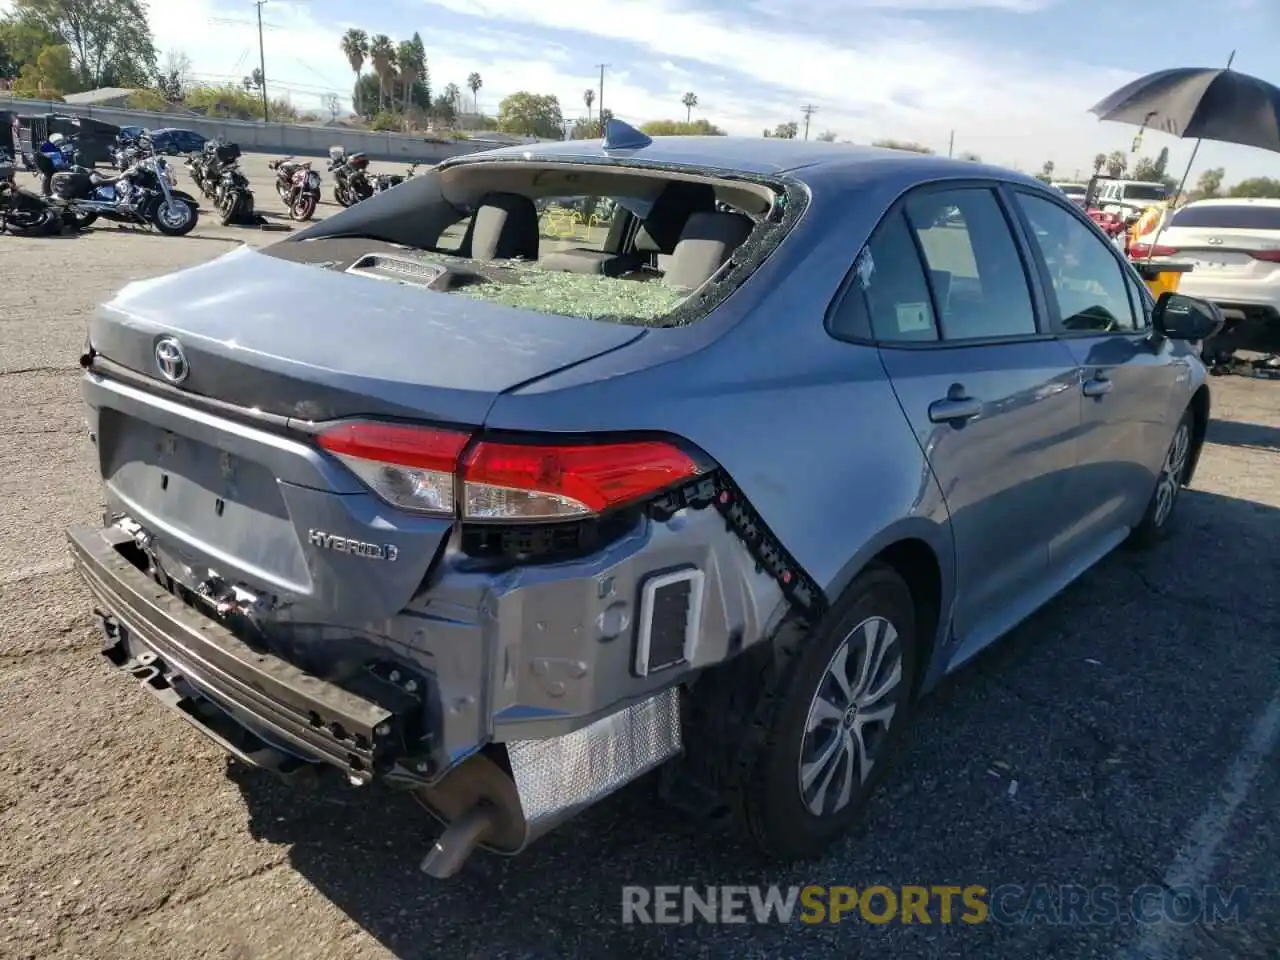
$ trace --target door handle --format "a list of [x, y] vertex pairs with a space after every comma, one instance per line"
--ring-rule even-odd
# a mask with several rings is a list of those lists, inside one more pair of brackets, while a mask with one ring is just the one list
[[980, 399], [969, 397], [950, 397], [932, 402], [928, 409], [930, 421], [934, 423], [951, 423], [958, 424], [967, 421], [976, 417], [982, 412], [983, 404]]
[[1107, 378], [1103, 377], [1095, 377], [1084, 381], [1082, 388], [1083, 394], [1088, 397], [1099, 398], [1112, 391], [1113, 386], [1113, 382]]

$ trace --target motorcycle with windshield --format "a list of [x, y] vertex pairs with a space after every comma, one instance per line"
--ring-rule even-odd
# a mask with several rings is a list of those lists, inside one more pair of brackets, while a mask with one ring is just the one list
[[96, 171], [81, 167], [54, 174], [52, 181], [52, 195], [47, 202], [61, 213], [62, 221], [76, 229], [84, 229], [100, 218], [114, 222], [154, 228], [166, 236], [182, 236], [192, 232], [198, 221], [198, 202], [191, 196], [177, 189], [175, 172], [165, 159], [151, 153], [150, 144], [140, 143], [141, 151], [129, 168], [115, 177], [103, 176]]
[[365, 153], [359, 152], [348, 155], [342, 146], [330, 147], [328, 170], [334, 176], [334, 199], [340, 206], [349, 207], [373, 195], [374, 187], [369, 178], [367, 172], [369, 161]]
[[299, 221], [309, 220], [314, 214], [320, 198], [320, 175], [311, 169], [311, 161], [300, 161], [290, 157], [270, 161], [267, 166], [276, 173], [276, 188], [292, 219]]

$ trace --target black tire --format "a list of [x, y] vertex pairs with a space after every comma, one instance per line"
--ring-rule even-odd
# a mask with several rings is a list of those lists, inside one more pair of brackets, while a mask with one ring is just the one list
[[314, 214], [317, 206], [318, 197], [313, 194], [300, 194], [290, 209], [290, 217], [296, 221], [309, 221]]
[[237, 192], [233, 191], [228, 191], [222, 202], [218, 205], [220, 225], [224, 226], [228, 226], [234, 221], [238, 209], [240, 205], [240, 199]]
[[1148, 549], [1164, 541], [1174, 530], [1181, 490], [1185, 484], [1191, 461], [1191, 451], [1194, 438], [1194, 420], [1192, 412], [1188, 408], [1179, 420], [1159, 472], [1156, 484], [1142, 521], [1131, 533], [1126, 545], [1136, 549]]
[[[761, 699], [754, 722], [764, 735], [738, 796], [742, 819], [755, 846], [768, 857], [785, 860], [807, 859], [825, 853], [851, 828], [894, 757], [911, 716], [919, 657], [914, 603], [908, 586], [892, 569], [876, 563], [861, 573], [833, 606], [818, 629], [805, 638]], [[806, 732], [822, 693], [826, 709], [841, 695], [833, 674], [841, 648], [846, 651], [845, 670], [856, 699], [859, 662], [851, 656], [873, 641], [867, 632], [874, 625], [882, 638], [891, 636], [884, 624], [891, 625], [896, 636], [885, 649], [880, 669], [867, 679], [865, 688], [874, 692], [882, 682], [886, 693], [862, 709], [878, 712], [891, 705], [892, 712], [887, 722], [867, 721], [860, 727], [855, 711], [838, 712], [815, 726], [812, 737]], [[826, 802], [814, 804], [814, 789], [827, 780]], [[829, 768], [814, 765], [830, 745], [834, 751]], [[854, 759], [859, 756], [872, 759], [864, 778]], [[887, 679], [895, 662], [900, 668], [896, 685], [889, 688]], [[848, 772], [848, 797], [840, 795]], [[818, 770], [807, 789], [804, 779]], [[841, 742], [855, 753], [844, 753]]]
[[354, 203], [354, 199], [349, 191], [345, 187], [335, 186], [334, 191], [334, 197], [336, 202], [341, 206], [345, 208], [349, 207]]

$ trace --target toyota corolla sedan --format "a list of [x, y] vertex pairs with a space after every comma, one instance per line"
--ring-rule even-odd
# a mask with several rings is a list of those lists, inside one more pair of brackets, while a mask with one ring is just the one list
[[[1170, 533], [1203, 444], [1211, 401], [1195, 346], [1222, 322], [1216, 307], [1173, 294], [1155, 301], [1116, 248], [1062, 192], [1009, 170], [899, 151], [724, 137], [651, 139], [615, 120], [605, 140], [531, 145], [459, 157], [263, 250], [239, 249], [206, 264], [128, 286], [95, 314], [82, 360], [84, 396], [108, 506], [100, 526], [70, 530], [71, 551], [96, 600], [111, 660], [239, 760], [289, 777], [335, 772], [356, 786], [377, 781], [412, 792], [446, 827], [422, 863], [431, 876], [451, 876], [477, 846], [511, 855], [624, 784], [661, 767], [661, 795], [690, 814], [731, 815], [765, 852], [787, 859], [819, 854], [848, 829], [894, 756], [918, 698], [1123, 543], [1148, 548]], [[611, 218], [569, 237], [542, 228], [540, 199], [610, 200]]]

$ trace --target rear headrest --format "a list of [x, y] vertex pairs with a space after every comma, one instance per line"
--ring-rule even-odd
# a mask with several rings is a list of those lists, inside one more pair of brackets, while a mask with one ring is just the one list
[[636, 237], [635, 248], [638, 252], [668, 254], [673, 253], [690, 214], [715, 211], [715, 193], [712, 185], [682, 181], [671, 181], [657, 198]]
[[663, 277], [665, 284], [686, 289], [695, 289], [712, 277], [746, 239], [755, 226], [749, 217], [735, 213], [702, 213], [691, 214]]
[[484, 196], [469, 225], [462, 248], [470, 257], [483, 260], [520, 258], [537, 260], [539, 248], [538, 212], [533, 201], [521, 195], [506, 193], [491, 193]]

